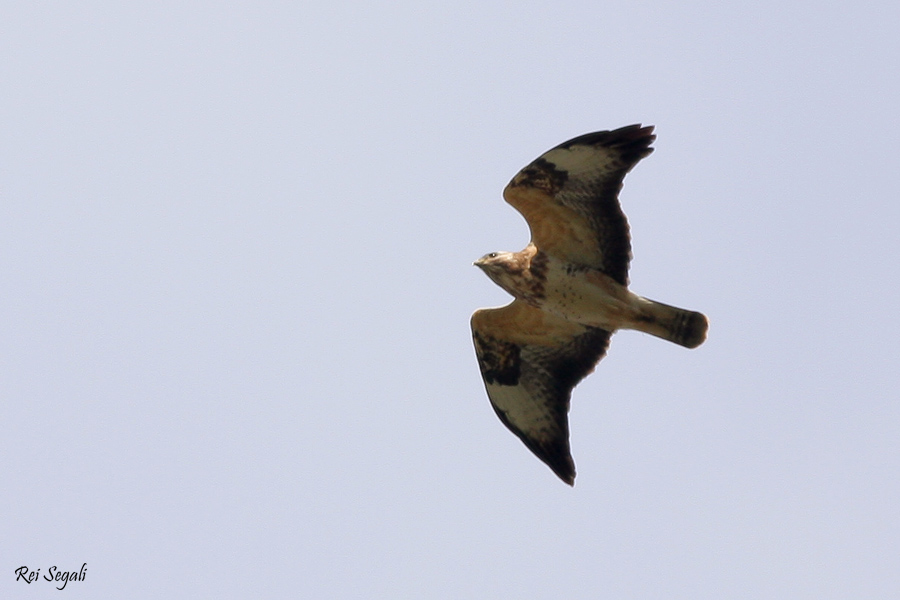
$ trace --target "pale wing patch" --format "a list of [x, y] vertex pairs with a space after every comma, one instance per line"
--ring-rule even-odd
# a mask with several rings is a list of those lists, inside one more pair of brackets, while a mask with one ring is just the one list
[[559, 429], [552, 414], [547, 409], [547, 405], [539, 401], [522, 385], [511, 386], [496, 384], [486, 384], [487, 393], [496, 411], [500, 411], [511, 424], [531, 438], [547, 441], [558, 435]]
[[557, 147], [543, 154], [541, 158], [555, 165], [559, 169], [567, 173], [569, 179], [582, 180], [591, 180], [608, 178], [623, 166], [616, 151], [609, 148], [585, 145], [573, 145], [569, 147]]

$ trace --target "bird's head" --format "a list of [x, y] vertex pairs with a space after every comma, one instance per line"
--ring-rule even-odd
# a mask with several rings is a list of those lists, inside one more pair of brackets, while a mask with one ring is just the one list
[[498, 285], [515, 296], [515, 290], [517, 286], [515, 284], [516, 279], [522, 272], [525, 267], [521, 258], [517, 253], [509, 252], [492, 252], [483, 256], [474, 262], [474, 265], [482, 269], [488, 277]]

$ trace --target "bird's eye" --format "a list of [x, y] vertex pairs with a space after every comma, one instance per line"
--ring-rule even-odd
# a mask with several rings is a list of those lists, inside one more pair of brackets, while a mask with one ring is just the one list
[[498, 257], [498, 253], [496, 252], [492, 252], [488, 254], [488, 258], [492, 258], [491, 259]]

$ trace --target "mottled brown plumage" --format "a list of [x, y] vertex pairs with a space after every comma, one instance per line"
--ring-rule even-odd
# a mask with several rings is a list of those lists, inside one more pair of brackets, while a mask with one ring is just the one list
[[504, 190], [504, 198], [525, 216], [531, 231], [531, 242], [522, 252], [493, 252], [475, 262], [490, 278], [516, 299], [506, 307], [476, 311], [471, 321], [477, 357], [490, 401], [501, 421], [564, 481], [573, 485], [576, 472], [569, 448], [568, 411], [572, 389], [591, 371], [606, 352], [611, 334], [618, 329], [636, 329], [693, 349], [704, 341], [709, 323], [703, 315], [636, 296], [627, 289], [631, 253], [629, 227], [617, 199], [625, 175], [641, 159], [652, 152], [653, 128], [634, 125], [580, 136], [551, 149], [520, 171]]

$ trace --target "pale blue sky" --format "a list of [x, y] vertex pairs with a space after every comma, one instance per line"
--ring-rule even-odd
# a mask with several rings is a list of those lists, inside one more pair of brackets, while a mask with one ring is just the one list
[[[663, 3], [257, 3], [18, 2], [0, 6], [0, 337], [0, 596], [7, 598], [248, 598], [881, 598], [900, 597], [900, 405], [897, 398], [899, 167], [894, 146], [900, 132], [900, 8], [889, 2]], [[499, 196], [508, 179], [541, 152], [575, 135], [637, 122], [657, 125], [656, 151], [628, 176], [621, 198], [633, 232], [632, 288], [639, 294], [705, 312], [712, 322], [708, 342], [693, 352], [632, 331], [614, 335], [609, 355], [574, 394], [570, 425], [578, 478], [574, 490], [563, 484], [494, 417], [478, 372], [467, 323], [472, 310], [507, 303], [507, 296], [470, 263], [488, 251], [521, 249], [529, 239], [523, 219]], [[88, 577], [57, 593], [48, 582], [15, 583], [16, 567], [77, 569], [87, 561]]]

